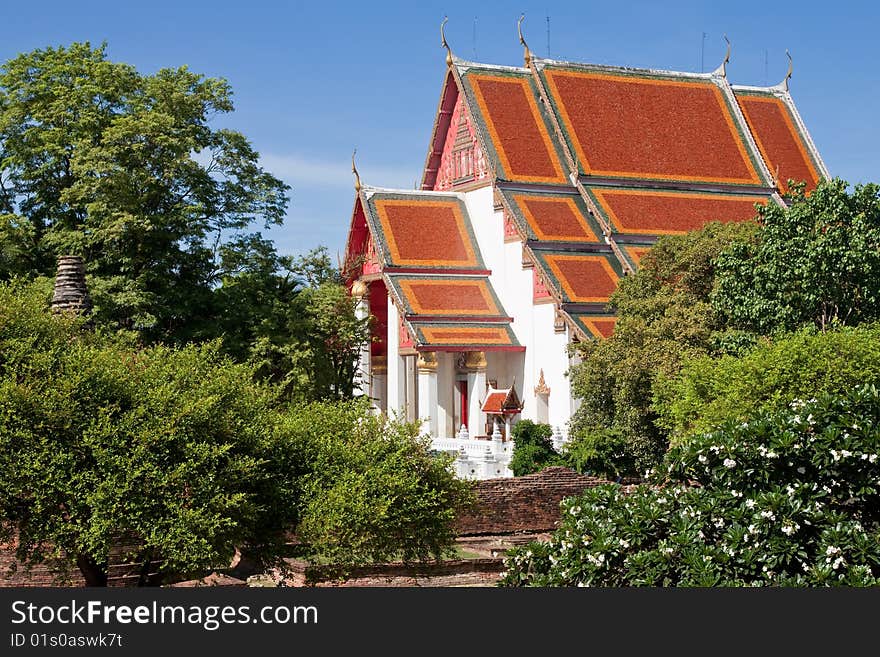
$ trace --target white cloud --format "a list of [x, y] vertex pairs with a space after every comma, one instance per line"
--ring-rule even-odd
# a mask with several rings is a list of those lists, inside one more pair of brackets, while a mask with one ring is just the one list
[[[282, 154], [264, 153], [260, 158], [261, 164], [267, 171], [289, 183], [294, 189], [294, 193], [305, 193], [309, 187], [353, 188], [353, 178], [350, 161], [342, 160], [337, 161], [312, 159], [294, 154]], [[420, 179], [421, 169], [414, 167], [410, 168], [378, 166], [358, 161], [358, 167], [362, 182], [366, 185], [407, 189], [412, 189], [415, 182]]]

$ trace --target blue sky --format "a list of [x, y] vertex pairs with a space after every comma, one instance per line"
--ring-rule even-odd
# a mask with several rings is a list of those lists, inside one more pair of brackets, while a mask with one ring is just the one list
[[764, 85], [781, 81], [787, 68], [786, 47], [795, 60], [791, 93], [831, 173], [853, 182], [880, 181], [880, 63], [875, 42], [880, 6], [872, 2], [650, 2], [646, 1], [594, 2], [359, 2], [186, 2], [52, 1], [28, 2], [0, 0], [0, 60], [37, 48], [80, 41], [107, 42], [111, 59], [128, 62], [144, 72], [185, 64], [197, 72], [228, 79], [235, 93], [236, 110], [216, 124], [243, 131], [263, 156], [265, 166], [292, 186], [290, 211], [285, 226], [270, 233], [282, 251], [299, 254], [323, 243], [334, 253], [343, 249], [353, 201], [350, 155], [355, 146], [364, 183], [411, 188], [421, 175], [445, 68], [437, 27], [448, 13], [447, 38], [457, 56], [489, 63], [519, 65], [522, 53], [516, 37], [516, 19], [525, 12], [524, 29], [531, 48], [538, 56], [548, 56], [547, 15], [550, 19], [549, 55], [556, 59], [699, 72], [703, 43], [705, 70], [714, 69], [724, 56], [724, 33], [734, 45], [727, 75], [733, 83]]

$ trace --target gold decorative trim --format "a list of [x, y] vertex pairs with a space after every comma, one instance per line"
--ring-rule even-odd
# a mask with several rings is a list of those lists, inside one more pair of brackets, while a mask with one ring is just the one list
[[549, 386], [547, 386], [544, 375], [543, 369], [541, 368], [538, 382], [534, 389], [535, 395], [542, 395], [549, 396], [551, 390]]
[[485, 353], [481, 351], [474, 351], [472, 352], [465, 352], [464, 365], [466, 369], [479, 371], [480, 370], [486, 370], [487, 364]]
[[438, 367], [438, 361], [435, 352], [424, 351], [419, 353], [416, 365], [419, 372], [425, 372], [427, 373], [436, 372]]

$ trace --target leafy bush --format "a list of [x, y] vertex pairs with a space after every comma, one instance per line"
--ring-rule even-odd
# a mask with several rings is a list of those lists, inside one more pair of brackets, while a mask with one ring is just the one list
[[514, 448], [509, 468], [513, 471], [514, 476], [520, 476], [535, 473], [546, 467], [558, 464], [559, 456], [553, 447], [551, 440], [553, 431], [549, 424], [535, 423], [527, 418], [516, 423], [511, 431], [514, 444]]
[[413, 561], [454, 554], [454, 520], [457, 514], [471, 502], [471, 483], [456, 478], [450, 467], [451, 457], [431, 453], [429, 439], [419, 437], [417, 424], [389, 420], [372, 414], [365, 400], [344, 403], [315, 403], [297, 408], [285, 418], [283, 430], [287, 440], [306, 447], [309, 474], [305, 477], [302, 494], [302, 516], [296, 530], [298, 538], [308, 544], [308, 555], [341, 564], [380, 562], [396, 559]]
[[659, 423], [670, 432], [671, 441], [678, 441], [688, 434], [704, 432], [728, 419], [741, 421], [760, 409], [779, 409], [794, 397], [809, 398], [825, 392], [839, 394], [863, 383], [880, 384], [880, 324], [822, 333], [809, 329], [762, 343], [741, 357], [727, 356], [716, 359], [708, 357], [695, 358], [686, 363], [677, 378], [662, 381], [656, 388], [655, 406], [660, 417]]
[[617, 485], [604, 485], [563, 502], [563, 519], [549, 543], [532, 543], [511, 552], [502, 586], [564, 586], [875, 586], [880, 584], [880, 394], [875, 386], [864, 386], [840, 396], [824, 395], [817, 400], [793, 400], [787, 409], [756, 413], [748, 422], [728, 422], [715, 431], [694, 438], [670, 451], [650, 486], [642, 485], [628, 493]]
[[621, 432], [612, 429], [584, 432], [562, 446], [561, 463], [583, 474], [589, 474], [614, 479], [630, 474], [636, 470], [636, 456], [633, 452], [632, 445]]

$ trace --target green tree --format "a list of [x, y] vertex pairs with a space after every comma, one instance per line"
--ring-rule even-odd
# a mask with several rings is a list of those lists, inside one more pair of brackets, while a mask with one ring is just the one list
[[536, 423], [528, 419], [523, 419], [516, 423], [511, 430], [514, 447], [509, 466], [515, 476], [520, 476], [535, 473], [546, 467], [559, 464], [559, 456], [553, 447], [551, 439], [553, 434], [550, 424]]
[[[263, 297], [271, 304], [260, 323], [238, 322], [234, 312], [230, 314], [231, 321], [224, 334], [238, 336], [238, 340], [256, 367], [258, 376], [281, 386], [287, 398], [299, 400], [342, 400], [352, 398], [358, 379], [358, 359], [361, 348], [370, 340], [370, 318], [357, 316], [356, 301], [350, 296], [338, 270], [333, 267], [325, 249], [321, 247], [294, 261], [286, 278], [277, 278], [280, 287], [287, 290], [282, 296], [271, 291]], [[242, 291], [242, 277], [236, 277], [220, 294], [236, 295]], [[256, 288], [258, 295], [268, 277], [256, 277], [255, 285], [249, 280], [245, 292]], [[299, 281], [303, 287], [292, 289], [290, 281]], [[243, 313], [253, 304], [240, 303]]]
[[[658, 463], [668, 445], [665, 432], [654, 424], [657, 416], [653, 406], [653, 386], [660, 375], [671, 375], [678, 371], [683, 360], [690, 356], [714, 353], [751, 344], [752, 338], [748, 335], [726, 331], [723, 322], [709, 302], [715, 275], [714, 262], [719, 253], [733, 241], [751, 239], [757, 229], [754, 223], [738, 224], [709, 223], [701, 230], [682, 235], [662, 237], [644, 258], [638, 272], [622, 279], [611, 299], [611, 305], [617, 310], [618, 320], [614, 334], [606, 340], [580, 343], [577, 353], [581, 362], [570, 369], [573, 393], [580, 401], [580, 407], [572, 419], [570, 452], [580, 451], [586, 457], [596, 451], [610, 458], [602, 464], [592, 463], [605, 473], [638, 474]], [[619, 445], [621, 436], [627, 442]]]
[[719, 358], [704, 356], [686, 362], [678, 375], [660, 382], [655, 389], [655, 407], [660, 417], [658, 421], [669, 433], [673, 442], [680, 441], [686, 436], [707, 431], [727, 420], [742, 420], [760, 410], [779, 410], [795, 397], [807, 399], [826, 393], [841, 395], [862, 384], [880, 385], [880, 324], [857, 326], [822, 333], [811, 327], [792, 334], [778, 336], [772, 341], [766, 340], [742, 356], [727, 355]]
[[70, 46], [38, 50], [15, 57], [0, 68], [0, 238], [0, 277], [22, 274], [52, 275], [58, 254], [76, 253], [85, 257], [97, 323], [138, 330], [143, 339], [177, 342], [216, 336], [213, 326], [217, 313], [212, 292], [225, 276], [253, 269], [260, 270], [275, 258], [274, 248], [251, 229], [252, 224], [281, 225], [287, 204], [286, 185], [259, 167], [258, 155], [243, 135], [231, 130], [210, 128], [210, 119], [233, 110], [228, 82], [196, 74], [183, 67], [144, 76], [128, 65], [107, 60], [105, 48], [77, 42]]
[[713, 296], [713, 306], [733, 325], [763, 334], [792, 330], [812, 324], [823, 330], [840, 325], [851, 325], [880, 318], [880, 187], [874, 184], [858, 185], [850, 192], [845, 180], [822, 181], [807, 197], [802, 187], [795, 187], [788, 209], [772, 203], [759, 209], [761, 229], [755, 240], [735, 243], [718, 258], [718, 288]]
[[873, 386], [861, 386], [839, 396], [824, 395], [813, 401], [793, 399], [789, 408], [754, 414], [744, 422], [732, 421], [672, 449], [650, 483], [627, 491], [616, 485], [603, 485], [564, 501], [561, 525], [548, 543], [533, 543], [512, 552], [502, 584], [512, 586], [876, 586], [880, 583], [880, 392]]

